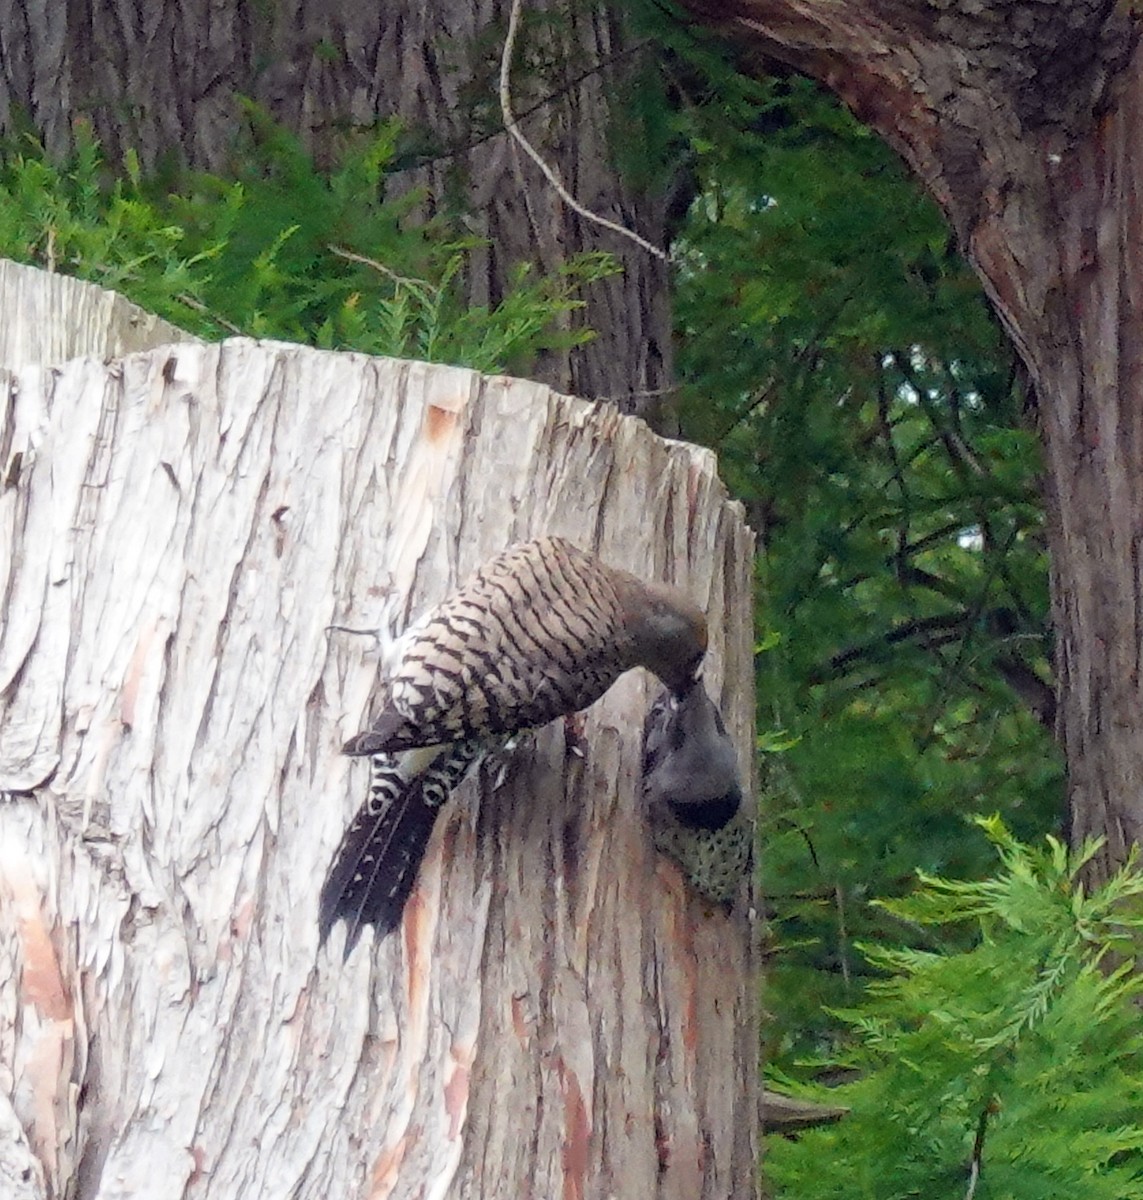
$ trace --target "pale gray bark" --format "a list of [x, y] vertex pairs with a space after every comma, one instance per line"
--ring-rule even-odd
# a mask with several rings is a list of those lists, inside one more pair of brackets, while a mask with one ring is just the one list
[[70, 276], [56, 275], [50, 286], [45, 284], [44, 272], [0, 258], [0, 295], [5, 299], [0, 318], [0, 365], [12, 371], [26, 365], [58, 363], [84, 356], [111, 358], [164, 344], [197, 341], [194, 337], [131, 303], [118, 294]]
[[340, 931], [319, 951], [315, 906], [325, 867], [366, 783], [366, 769], [337, 750], [367, 719], [378, 666], [367, 640], [325, 634], [328, 623], [378, 624], [395, 596], [398, 622], [435, 600], [489, 554], [532, 533], [560, 532], [645, 576], [675, 580], [711, 612], [710, 681], [747, 765], [752, 755], [751, 537], [704, 450], [658, 439], [640, 422], [525, 382], [453, 369], [241, 340], [162, 347], [106, 362], [94, 357], [7, 374], [0, 429], [0, 790], [0, 1182], [27, 1168], [19, 1198], [458, 1197], [749, 1197], [755, 1189], [758, 992], [746, 896], [732, 915], [709, 911], [653, 851], [638, 809], [639, 732], [654, 681], [632, 672], [585, 716], [581, 758], [562, 725], [550, 727], [464, 787], [439, 827], [401, 930], [378, 947], [370, 933], [343, 967]]

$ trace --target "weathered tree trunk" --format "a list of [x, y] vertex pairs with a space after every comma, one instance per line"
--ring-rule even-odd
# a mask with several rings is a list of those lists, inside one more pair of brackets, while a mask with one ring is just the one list
[[[241, 96], [250, 96], [320, 153], [329, 151], [349, 130], [369, 128], [380, 118], [400, 115], [420, 152], [396, 178], [397, 188], [427, 187], [430, 209], [453, 196], [472, 209], [471, 232], [489, 238], [489, 247], [473, 254], [467, 279], [472, 304], [496, 303], [506, 291], [515, 265], [524, 261], [552, 271], [578, 251], [611, 251], [621, 260], [624, 271], [589, 288], [586, 309], [569, 317], [572, 327], [596, 330], [594, 342], [545, 357], [536, 375], [554, 387], [590, 398], [609, 398], [624, 411], [656, 417], [673, 378], [667, 265], [619, 236], [583, 221], [565, 206], [502, 129], [496, 85], [509, 8], [498, 0], [389, 0], [381, 6], [346, 0], [251, 3], [240, 0], [183, 0], [173, 4], [32, 4], [25, 0], [0, 0], [0, 133], [10, 134], [29, 118], [54, 155], [67, 152], [76, 118], [87, 118], [114, 159], [133, 147], [148, 166], [178, 150], [194, 166], [220, 169], [233, 151]], [[611, 103], [638, 79], [640, 52], [621, 15], [604, 3], [570, 6], [554, 0], [534, 0], [525, 9], [513, 72], [514, 111], [524, 130], [582, 203], [660, 245], [665, 237], [666, 201], [657, 189], [642, 190], [622, 180], [611, 155]]]
[[180, 342], [198, 342], [196, 338], [145, 311], [115, 293], [67, 276], [55, 275], [48, 284], [41, 271], [0, 258], [0, 294], [4, 299], [4, 309], [0, 317], [0, 365], [12, 371], [27, 365], [60, 363], [78, 357], [112, 358], [161, 345]]
[[897, 148], [941, 203], [1029, 369], [1044, 444], [1058, 688], [1058, 730], [1067, 754], [1072, 840], [1097, 833], [1108, 837], [1102, 872], [1122, 862], [1129, 844], [1143, 839], [1143, 354], [1143, 89], [1143, 53], [1133, 6], [1093, 0], [995, 0], [973, 5], [876, 0], [688, 0], [690, 6], [735, 39], [822, 80]]
[[[560, 723], [536, 734], [506, 765], [465, 784], [441, 822], [400, 931], [378, 946], [369, 933], [343, 966], [340, 933], [318, 950], [317, 895], [338, 838], [365, 790], [367, 769], [337, 750], [367, 719], [378, 664], [366, 641], [325, 633], [331, 621], [375, 625], [391, 596], [406, 620], [508, 542], [558, 531], [647, 577], [673, 579], [709, 610], [713, 626], [708, 678], [748, 765], [752, 747], [751, 536], [717, 478], [710, 453], [656, 438], [642, 423], [529, 383], [456, 369], [241, 341], [159, 347], [105, 363], [100, 356], [7, 373], [0, 434], [0, 1062], [0, 1195], [27, 1198], [533, 1197], [744, 1197], [753, 1195], [757, 1105], [757, 986], [746, 895], [732, 914], [709, 910], [652, 849], [638, 806], [640, 726], [654, 681], [632, 672], [585, 716], [581, 758]], [[20, 272], [21, 302], [55, 310], [47, 295], [68, 282], [41, 275], [38, 301]], [[101, 355], [119, 336], [90, 327], [87, 348]]]

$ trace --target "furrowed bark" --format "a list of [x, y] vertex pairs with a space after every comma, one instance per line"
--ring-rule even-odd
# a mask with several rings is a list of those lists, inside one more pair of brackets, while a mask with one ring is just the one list
[[[252, 4], [235, 0], [191, 0], [145, 6], [95, 2], [82, 8], [0, 0], [0, 135], [20, 137], [30, 124], [55, 159], [63, 158], [74, 144], [74, 125], [85, 121], [115, 164], [131, 149], [147, 171], [176, 157], [197, 169], [232, 172], [245, 101], [251, 99], [325, 163], [396, 116], [406, 131], [386, 186], [394, 196], [423, 188], [422, 216], [430, 216], [458, 203], [467, 209], [466, 232], [488, 241], [470, 254], [463, 279], [469, 304], [494, 306], [511, 290], [518, 264], [555, 272], [575, 253], [605, 251], [616, 255], [624, 270], [585, 289], [586, 308], [566, 315], [567, 329], [597, 332], [587, 344], [545, 352], [532, 374], [548, 384], [675, 427], [668, 265], [621, 237], [582, 220], [565, 205], [503, 129], [496, 87], [509, 10], [497, 0], [389, 0], [380, 8], [348, 0], [297, 0], [290, 4]], [[525, 7], [512, 73], [513, 106], [521, 127], [581, 203], [662, 246], [667, 238], [668, 202], [663, 189], [631, 182], [617, 166], [615, 125], [627, 130], [633, 117], [620, 98], [643, 85], [641, 55], [658, 53], [639, 42], [618, 6], [534, 1]]]
[[401, 625], [505, 544], [545, 531], [565, 534], [627, 569], [683, 585], [712, 615], [709, 679], [747, 765], [752, 761], [752, 540], [705, 450], [657, 439], [641, 422], [526, 382], [442, 367], [238, 340], [162, 347], [105, 362], [94, 357], [7, 373], [0, 439], [0, 790], [0, 1107], [0, 1174], [29, 1167], [28, 1197], [537, 1196], [752, 1196], [757, 1119], [757, 982], [747, 895], [729, 916], [691, 897], [675, 867], [656, 859], [638, 809], [640, 723], [657, 683], [633, 672], [585, 715], [581, 732], [553, 725], [462, 787], [439, 827], [400, 931], [378, 946], [369, 932], [343, 967], [339, 931], [318, 951], [317, 896], [336, 844], [366, 788], [368, 768], [337, 753], [343, 740], [367, 723], [378, 663], [368, 641], [325, 632], [328, 624], [378, 625], [391, 605]]

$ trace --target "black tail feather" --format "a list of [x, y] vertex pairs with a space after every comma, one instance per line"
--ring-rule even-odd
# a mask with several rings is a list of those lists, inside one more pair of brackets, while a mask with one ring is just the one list
[[412, 780], [403, 793], [379, 815], [374, 815], [368, 801], [360, 808], [342, 840], [322, 890], [319, 905], [320, 940], [323, 945], [336, 921], [344, 918], [347, 929], [345, 957], [350, 955], [366, 925], [373, 924], [379, 940], [398, 927], [431, 836], [440, 806], [427, 803], [421, 778]]
[[439, 811], [485, 748], [477, 739], [452, 745], [422, 773], [408, 780], [401, 778], [392, 755], [374, 759], [374, 776], [369, 799], [361, 806], [342, 839], [322, 889], [319, 902], [319, 936], [323, 945], [337, 920], [344, 919], [347, 927], [345, 958], [351, 953], [366, 925], [373, 924], [379, 941], [398, 927], [426, 851]]

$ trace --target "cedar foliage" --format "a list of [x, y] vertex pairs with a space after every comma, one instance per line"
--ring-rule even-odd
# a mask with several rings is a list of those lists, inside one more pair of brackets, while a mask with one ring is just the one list
[[487, 372], [524, 371], [541, 350], [579, 344], [591, 331], [568, 331], [560, 318], [581, 305], [580, 289], [617, 269], [607, 254], [579, 255], [544, 277], [519, 268], [511, 291], [493, 308], [467, 305], [460, 284], [465, 257], [479, 240], [463, 233], [459, 214], [424, 215], [426, 195], [416, 190], [388, 198], [386, 175], [398, 152], [402, 129], [395, 120], [358, 139], [333, 169], [323, 173], [294, 137], [248, 105], [246, 133], [235, 153], [233, 178], [182, 172], [165, 182], [144, 178], [131, 153], [118, 176], [111, 173], [85, 123], [77, 122], [74, 155], [64, 164], [50, 162], [35, 139], [25, 138], [0, 149], [0, 256], [81, 277], [117, 291], [180, 327], [209, 339], [235, 333], [472, 367]]
[[[802, 1197], [1134, 1196], [1143, 1184], [1137, 1123], [1143, 1069], [1136, 1007], [1140, 879], [1127, 871], [1089, 898], [1077, 878], [1093, 846], [1070, 858], [1052, 835], [1041, 853], [1024, 843], [1061, 826], [1062, 766], [1052, 740], [1052, 656], [1036, 443], [1015, 357], [937, 212], [885, 147], [811, 83], [796, 78], [748, 79], [677, 27], [667, 31], [695, 197], [681, 229], [677, 310], [684, 432], [719, 448], [723, 470], [751, 508], [763, 536], [759, 565], [759, 722], [783, 726], [792, 745], [767, 761], [762, 877], [774, 942], [768, 965], [768, 1057], [781, 1084], [816, 1078], [811, 1096], [852, 1110], [837, 1126], [771, 1142], [766, 1173], [777, 1194]], [[998, 874], [965, 818], [999, 810], [1005, 817], [981, 818], [1002, 859]]]
[[830, 1011], [857, 1002], [870, 970], [855, 944], [895, 933], [872, 898], [907, 894], [919, 867], [928, 873], [978, 879], [991, 865], [965, 818], [997, 811], [1026, 840], [1060, 828], [1063, 768], [1050, 734], [1052, 681], [1046, 558], [1038, 484], [1039, 454], [1014, 356], [938, 213], [887, 148], [811, 82], [797, 78], [749, 79], [686, 30], [668, 29], [677, 95], [677, 126], [696, 194], [680, 230], [677, 312], [684, 435], [717, 447], [722, 471], [745, 502], [761, 535], [757, 621], [767, 651], [758, 655], [759, 726], [785, 729], [790, 748], [765, 759], [762, 882], [775, 942], [768, 970], [766, 1057], [790, 1070], [845, 1046], [850, 1035]]
[[1133, 967], [1143, 931], [1143, 880], [1135, 862], [1089, 896], [1082, 883], [1082, 867], [1099, 846], [1091, 842], [1073, 855], [1052, 836], [1041, 851], [1022, 845], [994, 818], [980, 821], [1000, 857], [1000, 872], [978, 883], [925, 876], [915, 894], [880, 906], [898, 921], [928, 927], [969, 926], [974, 944], [962, 953], [946, 954], [877, 945], [864, 948], [871, 966], [884, 976], [869, 986], [865, 1005], [839, 1013], [857, 1035], [845, 1065], [858, 1075], [853, 1082], [822, 1091], [832, 1103], [849, 1104], [851, 1114], [836, 1126], [771, 1142], [766, 1166], [777, 1195], [811, 1200], [1002, 1197], [1012, 1200], [1127, 1200], [1143, 1196], [1143, 1032], [1137, 1015], [1143, 980]]

